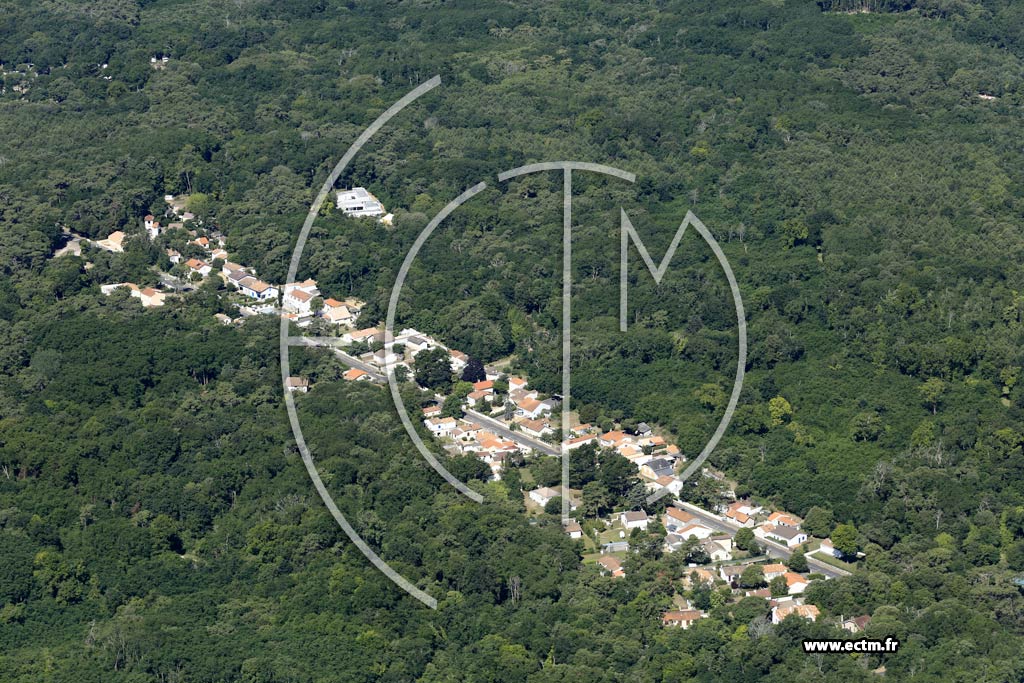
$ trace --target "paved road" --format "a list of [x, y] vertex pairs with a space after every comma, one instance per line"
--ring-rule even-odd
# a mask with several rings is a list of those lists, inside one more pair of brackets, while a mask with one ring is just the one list
[[[694, 505], [677, 500], [675, 504], [696, 516], [707, 526], [718, 531], [723, 531], [734, 535], [741, 526], [731, 521], [722, 518]], [[830, 578], [835, 578], [848, 575], [851, 573], [815, 559], [814, 554], [807, 554], [806, 558], [811, 569]], [[792, 551], [785, 546], [770, 540], [758, 538], [758, 543], [763, 546], [768, 556], [786, 560], [792, 555]]]
[[[329, 342], [323, 342], [324, 338], [296, 337], [289, 337], [288, 341], [290, 345], [301, 345], [313, 347], [328, 348], [332, 348], [335, 353], [342, 362], [350, 367], [364, 371], [369, 375], [373, 381], [381, 383], [386, 382], [386, 378], [379, 369], [375, 366], [349, 355], [336, 347], [335, 343]], [[342, 344], [340, 338], [338, 338], [337, 344]]]
[[515, 431], [511, 430], [501, 422], [471, 409], [466, 409], [466, 415], [471, 417], [490, 429], [497, 434], [511, 440], [549, 455], [560, 455], [561, 453], [559, 448], [550, 444]]

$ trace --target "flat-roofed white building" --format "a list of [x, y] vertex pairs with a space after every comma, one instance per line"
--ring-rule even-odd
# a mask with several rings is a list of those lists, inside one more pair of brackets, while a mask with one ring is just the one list
[[374, 217], [381, 216], [385, 213], [382, 203], [368, 191], [360, 186], [347, 190], [338, 190], [336, 204], [346, 215]]

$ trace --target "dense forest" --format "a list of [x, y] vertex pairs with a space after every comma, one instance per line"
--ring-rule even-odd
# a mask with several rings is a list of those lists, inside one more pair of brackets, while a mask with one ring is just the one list
[[[1024, 679], [1024, 275], [1023, 203], [1024, 9], [1009, 0], [713, 0], [465, 2], [19, 0], [0, 5], [0, 681], [26, 682], [631, 681], [1016, 681]], [[325, 208], [314, 227], [300, 271], [332, 296], [365, 298], [365, 321], [382, 319], [397, 269], [419, 231], [451, 198], [483, 179], [490, 186], [441, 225], [408, 275], [399, 320], [488, 362], [509, 357], [544, 391], [560, 388], [561, 179], [553, 173], [497, 183], [499, 171], [535, 161], [576, 158], [635, 172], [636, 184], [577, 173], [574, 186], [573, 409], [596, 424], [643, 418], [672, 435], [688, 455], [700, 450], [722, 415], [735, 367], [735, 316], [725, 280], [707, 248], [689, 232], [660, 285], [631, 254], [629, 332], [617, 333], [619, 209], [626, 209], [657, 261], [688, 209], [709, 226], [733, 265], [746, 305], [750, 347], [744, 391], [730, 431], [710, 460], [746, 493], [791, 512], [853, 524], [864, 556], [853, 576], [812, 584], [807, 596], [827, 618], [764, 626], [765, 601], [704, 596], [711, 617], [686, 630], [660, 627], [685, 567], [640, 542], [622, 580], [600, 575], [550, 515], [527, 521], [516, 479], [471, 482], [486, 498], [479, 506], [444, 485], [409, 443], [385, 390], [337, 381], [344, 368], [321, 353], [294, 353], [292, 368], [315, 382], [298, 407], [325, 481], [357, 529], [385, 559], [440, 601], [434, 612], [399, 591], [349, 543], [316, 496], [298, 456], [283, 406], [274, 318], [221, 326], [222, 292], [212, 283], [146, 311], [125, 294], [101, 296], [100, 283], [155, 284], [164, 251], [142, 235], [141, 216], [165, 212], [164, 194], [189, 194], [198, 217], [225, 233], [232, 258], [280, 284], [309, 203], [340, 155], [385, 108], [436, 73], [444, 84], [403, 112], [356, 157], [338, 184], [367, 186], [396, 216], [390, 229]], [[900, 638], [900, 651], [883, 656], [804, 655], [802, 638], [839, 636], [832, 617], [872, 614], [868, 636]], [[67, 229], [90, 238], [127, 231], [126, 253], [52, 257]]]

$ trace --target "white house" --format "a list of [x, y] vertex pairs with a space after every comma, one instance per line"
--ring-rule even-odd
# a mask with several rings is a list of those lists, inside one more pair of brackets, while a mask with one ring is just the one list
[[292, 376], [287, 378], [286, 383], [286, 387], [289, 392], [296, 393], [294, 392], [305, 393], [309, 391], [309, 381], [307, 378]]
[[316, 281], [308, 278], [305, 282], [286, 283], [284, 290], [284, 295], [282, 299], [282, 307], [286, 310], [302, 315], [311, 315], [312, 311], [312, 300], [320, 294]]
[[187, 261], [186, 265], [190, 270], [191, 272], [196, 273], [205, 278], [212, 271], [212, 267], [208, 264], [198, 259], [192, 258]]
[[534, 398], [527, 397], [519, 402], [517, 408], [517, 414], [530, 419], [536, 419], [545, 414], [552, 412], [557, 403], [551, 399], [547, 399], [540, 401]]
[[620, 521], [625, 528], [630, 530], [639, 528], [646, 530], [649, 523], [649, 518], [645, 511], [628, 511], [620, 514]]
[[662, 623], [663, 627], [676, 627], [684, 629], [688, 628], [702, 618], [708, 616], [700, 610], [687, 609], [689, 610], [674, 610], [666, 612], [662, 618]]
[[423, 421], [433, 435], [441, 437], [449, 436], [456, 427], [456, 420], [452, 417], [446, 417], [442, 418], [428, 418]]
[[370, 344], [383, 339], [383, 335], [380, 329], [374, 328], [368, 328], [360, 330], [355, 330], [348, 332], [341, 337], [342, 341], [348, 344], [360, 342]]
[[250, 298], [263, 301], [277, 298], [279, 292], [277, 288], [252, 276], [248, 276], [241, 279], [237, 284], [239, 291]]
[[347, 216], [365, 216], [372, 217], [381, 216], [386, 212], [381, 202], [363, 187], [356, 187], [349, 190], [339, 190], [336, 199], [337, 208], [342, 210]]
[[572, 539], [581, 539], [583, 536], [582, 528], [578, 522], [572, 521], [571, 520], [563, 524], [565, 533]]
[[529, 498], [541, 506], [545, 506], [553, 499], [561, 495], [560, 491], [549, 487], [542, 487], [529, 492]]

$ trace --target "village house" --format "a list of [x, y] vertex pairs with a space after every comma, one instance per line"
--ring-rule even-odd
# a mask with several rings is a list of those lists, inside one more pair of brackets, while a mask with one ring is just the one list
[[623, 570], [621, 561], [617, 558], [611, 555], [604, 555], [598, 558], [597, 563], [603, 570], [603, 572], [617, 578], [625, 577], [625, 571]]
[[461, 351], [450, 349], [449, 353], [451, 360], [451, 364], [453, 373], [460, 373], [467, 367], [469, 360], [469, 356]]
[[320, 295], [316, 280], [308, 279], [303, 282], [289, 283], [285, 285], [282, 300], [283, 309], [297, 314], [302, 317], [312, 315], [312, 300]]
[[670, 461], [663, 458], [654, 458], [641, 465], [640, 470], [641, 475], [649, 479], [656, 480], [663, 476], [672, 476], [674, 473], [673, 465]]
[[714, 585], [718, 577], [712, 570], [702, 567], [686, 568], [683, 578], [683, 583], [686, 588], [692, 588], [695, 581], [710, 586]]
[[685, 539], [693, 537], [699, 540], [707, 539], [715, 533], [712, 529], [696, 522], [693, 522], [676, 529], [673, 533]]
[[150, 239], [154, 239], [160, 235], [163, 229], [158, 221], [156, 221], [153, 215], [146, 215], [144, 218], [144, 227], [147, 234]]
[[707, 616], [705, 613], [699, 610], [690, 609], [688, 610], [674, 610], [666, 612], [662, 617], [662, 625], [665, 627], [677, 627], [686, 629], [699, 620]]
[[292, 376], [287, 378], [286, 383], [287, 390], [292, 393], [306, 393], [309, 389], [309, 381], [307, 378]]
[[778, 624], [784, 620], [787, 616], [794, 615], [812, 621], [816, 621], [820, 613], [817, 607], [813, 605], [785, 604], [776, 605], [772, 610], [771, 619], [773, 624]]
[[272, 300], [276, 300], [279, 292], [277, 288], [252, 276], [247, 276], [238, 281], [237, 286], [240, 292], [247, 297], [261, 301]]
[[599, 446], [606, 448], [615, 448], [624, 442], [628, 443], [632, 441], [628, 435], [621, 431], [611, 431], [601, 435], [599, 439]]
[[840, 619], [840, 627], [851, 633], [858, 633], [864, 631], [870, 623], [871, 619], [870, 615], [862, 615], [862, 616]]
[[442, 406], [434, 404], [436, 405], [425, 406], [422, 410], [422, 412], [425, 418], [435, 417], [439, 417], [442, 412]]
[[517, 414], [530, 419], [536, 419], [545, 414], [551, 413], [557, 403], [550, 399], [540, 401], [534, 398], [526, 398], [517, 404]]
[[96, 246], [107, 251], [118, 253], [123, 253], [124, 250], [123, 243], [126, 236], [123, 231], [113, 231], [107, 238], [93, 242]]
[[667, 507], [663, 516], [663, 525], [667, 531], [673, 532], [696, 521], [696, 517], [690, 513], [682, 509], [675, 507]]
[[727, 540], [717, 540], [710, 538], [701, 543], [701, 547], [709, 557], [712, 562], [728, 561], [732, 559], [731, 542]]
[[371, 375], [363, 370], [356, 368], [352, 368], [342, 374], [344, 379], [350, 381], [367, 381], [371, 379]]
[[546, 506], [549, 501], [561, 495], [560, 491], [550, 487], [542, 487], [531, 491], [528, 494], [530, 499], [542, 507]]
[[665, 475], [657, 478], [651, 487], [656, 490], [663, 488], [667, 488], [672, 495], [677, 496], [681, 493], [683, 485], [683, 481], [673, 475]]
[[554, 433], [554, 431], [551, 427], [549, 422], [545, 420], [531, 420], [527, 419], [518, 423], [521, 431], [525, 434], [536, 438], [540, 438], [546, 435]]
[[738, 584], [740, 577], [748, 565], [741, 564], [739, 565], [721, 565], [719, 568], [719, 576], [727, 583], [734, 587]]
[[583, 536], [582, 528], [578, 522], [571, 520], [564, 523], [563, 528], [566, 534], [572, 539], [581, 539]]
[[802, 522], [801, 518], [782, 512], [774, 512], [768, 517], [767, 522], [776, 526], [784, 526], [792, 528], [799, 528]]
[[785, 575], [788, 571], [788, 569], [784, 564], [776, 563], [767, 564], [762, 567], [765, 579], [769, 581], [774, 578]]
[[383, 336], [381, 330], [377, 328], [367, 328], [360, 330], [355, 330], [345, 333], [341, 338], [343, 342], [349, 344], [362, 342], [363, 343], [370, 344], [382, 340]]
[[796, 595], [804, 592], [804, 591], [809, 584], [808, 580], [800, 574], [793, 572], [786, 572], [783, 576], [786, 581], [789, 595]]
[[424, 420], [424, 423], [434, 436], [439, 437], [445, 437], [450, 436], [452, 432], [456, 427], [456, 420], [452, 417], [429, 418]]
[[562, 445], [567, 449], [570, 450], [580, 447], [587, 444], [594, 443], [598, 440], [595, 435], [580, 435], [564, 441]]
[[645, 511], [628, 511], [620, 514], [620, 522], [624, 528], [629, 530], [636, 529], [641, 529], [646, 530], [649, 523], [649, 518]]
[[528, 382], [526, 379], [518, 376], [510, 376], [507, 380], [509, 391], [520, 390], [520, 389], [524, 390], [527, 388]]
[[205, 278], [212, 271], [212, 267], [208, 264], [198, 259], [192, 258], [187, 261], [186, 265], [192, 273], [195, 273]]
[[788, 526], [776, 526], [769, 523], [766, 523], [754, 529], [754, 535], [765, 540], [769, 540], [786, 545], [789, 548], [794, 548], [807, 541], [807, 534], [799, 529]]
[[357, 315], [344, 303], [336, 300], [332, 298], [324, 299], [324, 305], [320, 313], [321, 317], [331, 323], [335, 324], [351, 326]]
[[653, 432], [652, 428], [648, 424], [644, 422], [640, 422], [636, 427], [635, 432], [638, 437], [644, 438], [652, 436]]
[[213, 317], [217, 320], [224, 325], [230, 325], [233, 321], [230, 316], [222, 313], [216, 313]]

